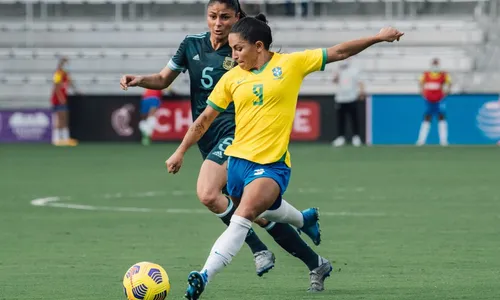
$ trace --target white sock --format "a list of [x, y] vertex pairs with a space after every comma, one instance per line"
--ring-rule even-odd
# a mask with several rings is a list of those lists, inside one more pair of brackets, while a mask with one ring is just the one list
[[142, 135], [146, 136], [150, 136], [146, 133], [148, 133], [147, 124], [145, 120], [141, 120], [139, 123], [139, 128], [142, 134]]
[[428, 134], [430, 130], [430, 122], [428, 121], [423, 121], [421, 125], [417, 144], [425, 144]]
[[156, 125], [156, 118], [153, 116], [151, 116], [146, 119], [147, 127], [147, 132], [148, 136], [151, 136], [153, 132]]
[[440, 120], [438, 124], [438, 130], [439, 134], [440, 144], [447, 144], [448, 142], [448, 125], [446, 120]]
[[56, 128], [53, 128], [52, 131], [52, 142], [55, 143], [59, 142], [60, 140], [60, 129]]
[[233, 214], [230, 224], [221, 236], [217, 240], [213, 246], [201, 273], [206, 272], [208, 278], [208, 282], [212, 281], [215, 275], [231, 262], [233, 257], [239, 252], [243, 245], [246, 237], [252, 225], [251, 221], [242, 217]]
[[67, 127], [61, 129], [61, 136], [62, 140], [69, 140], [70, 136], [69, 132], [69, 128]]
[[302, 213], [283, 199], [282, 198], [281, 204], [279, 208], [275, 210], [268, 210], [261, 214], [258, 218], [264, 218], [270, 221], [281, 223], [287, 223], [301, 229], [304, 225], [304, 221]]

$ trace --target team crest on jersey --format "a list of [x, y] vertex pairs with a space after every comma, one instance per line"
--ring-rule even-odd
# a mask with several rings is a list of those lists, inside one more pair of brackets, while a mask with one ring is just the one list
[[281, 67], [276, 67], [272, 69], [272, 74], [273, 72], [274, 79], [282, 79], [283, 77], [282, 78], [283, 73]]
[[235, 65], [235, 60], [230, 57], [225, 57], [224, 61], [222, 65], [224, 69], [229, 70], [231, 70]]

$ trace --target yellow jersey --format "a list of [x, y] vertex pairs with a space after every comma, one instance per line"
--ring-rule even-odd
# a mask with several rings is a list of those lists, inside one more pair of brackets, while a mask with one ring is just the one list
[[327, 58], [326, 49], [316, 49], [287, 54], [273, 53], [272, 59], [258, 70], [246, 71], [237, 66], [223, 75], [208, 98], [207, 104], [219, 112], [224, 111], [232, 101], [235, 107], [235, 120], [236, 126], [234, 142], [224, 150], [226, 155], [244, 159], [261, 164], [268, 164], [283, 161], [291, 168], [291, 162], [288, 147], [293, 124], [300, 87], [305, 76], [312, 72], [324, 70]]

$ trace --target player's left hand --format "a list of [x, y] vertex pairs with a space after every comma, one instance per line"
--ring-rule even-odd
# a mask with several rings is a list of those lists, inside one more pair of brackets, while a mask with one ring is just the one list
[[377, 35], [382, 41], [390, 42], [399, 41], [399, 39], [405, 34], [394, 28], [390, 27], [385, 27], [381, 29]]
[[165, 162], [168, 172], [171, 173], [176, 174], [180, 169], [182, 165], [183, 161], [183, 154], [176, 151], [174, 154], [172, 154], [170, 158]]

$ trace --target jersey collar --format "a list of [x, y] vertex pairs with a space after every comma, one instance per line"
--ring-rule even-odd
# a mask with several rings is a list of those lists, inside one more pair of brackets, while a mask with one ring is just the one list
[[230, 49], [229, 43], [228, 42], [218, 49], [216, 51], [213, 47], [210, 39], [211, 35], [210, 31], [208, 31], [205, 38], [205, 42], [207, 46], [211, 51], [212, 52], [216, 52], [228, 49]]
[[253, 73], [254, 74], [258, 74], [262, 73], [270, 62], [275, 58], [276, 54], [277, 53], [273, 53], [273, 55], [269, 61], [265, 63], [262, 67], [257, 70], [253, 69], [249, 71]]

